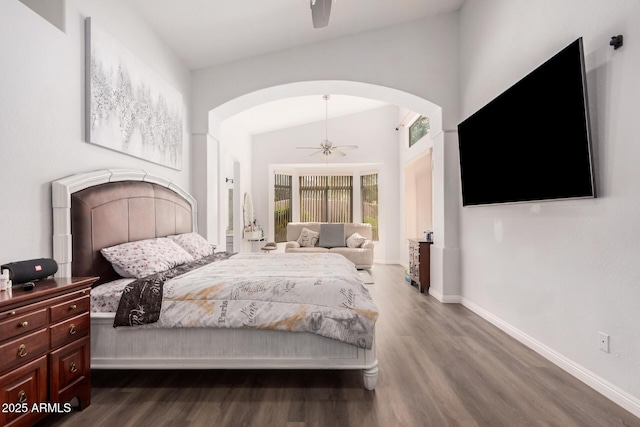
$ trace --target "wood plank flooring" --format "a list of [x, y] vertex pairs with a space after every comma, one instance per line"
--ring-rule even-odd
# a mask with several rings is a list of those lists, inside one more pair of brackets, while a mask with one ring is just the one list
[[429, 296], [420, 294], [405, 282], [402, 266], [376, 265], [372, 273], [376, 284], [367, 287], [381, 310], [377, 326], [377, 349], [380, 371], [376, 390], [372, 393], [363, 388], [361, 372], [357, 371], [92, 371], [92, 404], [82, 412], [50, 416], [40, 426], [90, 426], [94, 427], [159, 426], [271, 426], [297, 427], [320, 426], [486, 426], [494, 427], [533, 426], [589, 427], [640, 426], [640, 420], [460, 305], [444, 305]]

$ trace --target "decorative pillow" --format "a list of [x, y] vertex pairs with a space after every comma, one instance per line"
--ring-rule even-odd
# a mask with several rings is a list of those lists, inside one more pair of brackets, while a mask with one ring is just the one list
[[135, 278], [135, 276], [119, 266], [118, 264], [112, 262], [112, 266], [116, 273], [123, 278]]
[[346, 243], [347, 243], [347, 247], [352, 248], [356, 248], [361, 247], [361, 246], [366, 240], [366, 238], [362, 236], [358, 233], [356, 232], [351, 235], [351, 236], [347, 238]]
[[297, 241], [301, 247], [313, 247], [317, 245], [319, 233], [308, 229], [307, 228], [303, 228], [299, 237]]
[[214, 253], [215, 246], [213, 246], [203, 237], [197, 233], [193, 232], [177, 235], [168, 236], [168, 238], [177, 244], [190, 254], [195, 260], [197, 260]]
[[340, 223], [334, 224], [320, 224], [320, 230], [319, 241], [318, 246], [327, 248], [340, 247], [345, 247], [344, 224]]
[[105, 258], [123, 272], [125, 272], [133, 277], [140, 278], [163, 271], [194, 260], [192, 256], [178, 245], [172, 241], [166, 238], [156, 238], [126, 243], [102, 249], [101, 252]]

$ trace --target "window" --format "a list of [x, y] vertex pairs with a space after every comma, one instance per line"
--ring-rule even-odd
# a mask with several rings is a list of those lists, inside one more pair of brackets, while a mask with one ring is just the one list
[[429, 132], [430, 128], [430, 123], [429, 118], [424, 116], [420, 116], [409, 128], [409, 147], [413, 146], [414, 144]]
[[288, 223], [292, 221], [292, 175], [280, 174], [275, 173], [275, 180], [274, 214], [275, 234], [275, 242], [286, 242], [286, 228]]
[[353, 176], [300, 176], [300, 221], [305, 222], [327, 222], [331, 223], [352, 222], [353, 214]]
[[379, 240], [378, 233], [378, 173], [372, 173], [374, 174], [361, 175], [361, 193], [362, 207], [363, 223], [367, 223], [371, 224], [372, 232], [372, 238], [375, 242]]

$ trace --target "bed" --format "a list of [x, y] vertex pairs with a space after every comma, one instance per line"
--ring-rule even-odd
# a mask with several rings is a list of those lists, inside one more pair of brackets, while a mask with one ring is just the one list
[[[91, 369], [362, 369], [364, 387], [372, 391], [376, 385], [378, 370], [374, 337], [368, 349], [315, 334], [248, 328], [239, 329], [202, 327], [186, 328], [113, 328], [115, 312], [95, 310], [91, 314]], [[100, 249], [123, 243], [196, 231], [197, 206], [194, 198], [169, 180], [149, 174], [141, 170], [114, 169], [82, 173], [52, 182], [52, 199], [54, 223], [53, 249], [55, 258], [59, 265], [58, 277], [100, 276], [98, 283], [108, 286], [120, 277], [100, 254]], [[264, 259], [275, 254], [256, 254]]]

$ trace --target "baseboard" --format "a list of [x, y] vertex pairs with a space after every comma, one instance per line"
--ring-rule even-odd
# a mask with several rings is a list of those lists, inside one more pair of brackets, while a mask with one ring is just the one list
[[462, 300], [460, 295], [444, 295], [440, 292], [432, 288], [429, 289], [429, 294], [439, 301], [439, 302], [448, 304], [449, 303], [461, 303]]
[[453, 304], [454, 303], [458, 303], [458, 304], [462, 302], [462, 297], [458, 295], [444, 295], [440, 301], [443, 303], [449, 303]]
[[461, 296], [460, 301], [467, 308], [505, 332], [509, 335], [533, 350], [609, 399], [630, 412], [640, 418], [640, 399], [633, 396], [618, 387], [545, 345], [510, 324], [506, 322], [474, 303]]
[[[395, 264], [402, 265], [401, 261], [397, 260], [378, 259], [374, 259], [374, 264], [392, 265]], [[407, 268], [406, 266], [403, 267]]]

